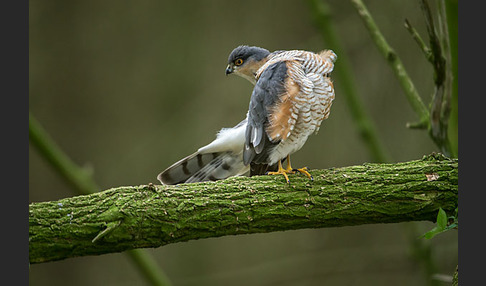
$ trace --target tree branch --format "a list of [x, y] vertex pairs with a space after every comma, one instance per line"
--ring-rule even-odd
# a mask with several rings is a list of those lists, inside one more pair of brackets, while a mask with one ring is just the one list
[[451, 108], [450, 104], [451, 100], [452, 86], [452, 78], [451, 57], [445, 7], [440, 0], [438, 3], [438, 11], [439, 33], [437, 30], [427, 1], [423, 0], [421, 2], [425, 17], [432, 55], [432, 65], [434, 69], [434, 78], [435, 88], [430, 110], [430, 127], [429, 131], [430, 135], [433, 140], [443, 153], [449, 156], [453, 155], [448, 135], [448, 126]]
[[402, 62], [395, 52], [385, 39], [365, 5], [361, 0], [351, 0], [351, 1], [364, 23], [377, 47], [380, 52], [390, 65], [401, 85], [410, 104], [421, 120], [414, 124], [409, 124], [409, 127], [429, 129], [429, 112], [418, 93], [411, 79], [406, 71]]
[[68, 198], [56, 201], [29, 204], [29, 256], [31, 264], [59, 260], [71, 257], [118, 252], [139, 248], [158, 247], [171, 243], [211, 237], [310, 228], [317, 228], [379, 223], [395, 223], [407, 221], [435, 221], [438, 209], [442, 207], [446, 212], [452, 212], [457, 206], [458, 184], [458, 159], [448, 159], [440, 155], [429, 155], [420, 160], [391, 164], [372, 164], [310, 171], [316, 180], [312, 182], [303, 176], [293, 175], [289, 186], [280, 176], [234, 177], [224, 181], [166, 186], [145, 185], [113, 188], [99, 193]]

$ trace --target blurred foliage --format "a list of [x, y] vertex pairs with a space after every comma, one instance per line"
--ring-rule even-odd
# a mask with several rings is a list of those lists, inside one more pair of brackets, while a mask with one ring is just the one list
[[[75, 164], [71, 160], [57, 145], [54, 141], [38, 122], [33, 115], [29, 113], [29, 142], [36, 150], [64, 180], [73, 189], [75, 194], [92, 194], [101, 191], [95, 182], [91, 179], [92, 171], [80, 168]], [[132, 261], [137, 269], [150, 285], [168, 286], [172, 285], [170, 281], [151, 256], [142, 249], [133, 249], [125, 252]], [[31, 227], [29, 224], [29, 253], [32, 254], [31, 249], [31, 238], [30, 233]], [[93, 243], [104, 233], [110, 228], [107, 228], [92, 240]], [[29, 259], [31, 264], [33, 259]], [[70, 218], [72, 220], [72, 212]]]
[[[156, 183], [156, 175], [167, 166], [212, 140], [219, 128], [234, 126], [245, 116], [252, 87], [246, 80], [224, 76], [228, 53], [239, 44], [257, 45], [269, 49], [302, 49], [315, 51], [330, 48], [314, 25], [309, 7], [305, 1], [276, 0], [268, 1], [162, 1], [148, 0], [132, 2], [86, 0], [78, 1], [41, 1], [29, 2], [29, 75], [29, 108], [64, 151], [78, 164], [91, 167], [96, 182], [104, 189], [116, 186]], [[293, 231], [192, 241], [149, 250], [176, 285], [356, 285], [425, 285], [420, 268], [409, 255], [407, 233], [400, 225], [372, 225], [365, 226]], [[348, 1], [329, 0], [334, 25], [344, 48], [337, 58], [346, 58], [352, 69], [357, 89], [366, 110], [375, 124], [378, 135], [394, 162], [416, 159], [438, 150], [425, 132], [406, 129], [405, 124], [416, 119], [397, 81], [371, 41], [356, 12]], [[292, 157], [294, 165], [312, 168], [326, 168], [360, 164], [371, 160], [351, 118], [348, 107], [342, 97], [339, 78], [334, 78], [336, 96], [329, 119], [324, 122], [318, 135], [310, 138], [303, 149]], [[433, 90], [433, 71], [403, 25], [404, 19], [408, 19], [420, 34], [425, 35], [426, 31], [419, 1], [367, 1], [368, 8], [388, 41], [400, 57], [425, 103]], [[119, 253], [94, 257], [86, 257], [30, 266], [30, 285], [136, 285], [142, 281], [128, 260]], [[48, 201], [70, 196], [69, 188], [31, 147], [29, 154], [29, 201]], [[453, 273], [457, 263], [457, 233], [450, 231], [434, 238], [435, 250], [432, 254], [440, 273]], [[422, 233], [434, 225], [428, 222], [415, 224]], [[454, 128], [452, 118], [449, 128]]]

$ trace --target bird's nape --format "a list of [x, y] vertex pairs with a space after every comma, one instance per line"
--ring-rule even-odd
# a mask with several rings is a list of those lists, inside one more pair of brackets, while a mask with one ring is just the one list
[[238, 59], [241, 59], [245, 61], [249, 58], [251, 57], [256, 61], [260, 61], [269, 55], [271, 53], [266, 49], [254, 46], [242, 45], [234, 49], [230, 54], [228, 58], [228, 64], [233, 63]]

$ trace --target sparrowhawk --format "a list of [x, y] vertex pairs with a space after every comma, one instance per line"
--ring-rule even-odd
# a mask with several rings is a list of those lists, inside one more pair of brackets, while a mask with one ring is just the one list
[[[290, 155], [302, 148], [308, 137], [319, 130], [322, 120], [328, 118], [334, 95], [334, 88], [330, 77], [337, 55], [331, 50], [326, 50], [316, 53], [300, 50], [280, 51], [270, 52], [263, 48], [243, 45], [236, 48], [229, 55], [226, 74], [236, 74], [248, 80], [255, 85], [250, 100], [249, 108], [246, 118], [233, 128], [223, 128], [217, 135], [216, 139], [193, 154], [175, 163], [159, 174], [157, 178], [164, 184], [174, 184], [218, 180], [250, 172], [250, 176], [265, 174], [282, 174], [289, 183], [287, 174], [299, 171], [312, 179], [306, 168], [292, 169], [290, 162]], [[287, 168], [283, 168], [281, 163], [287, 159]]]

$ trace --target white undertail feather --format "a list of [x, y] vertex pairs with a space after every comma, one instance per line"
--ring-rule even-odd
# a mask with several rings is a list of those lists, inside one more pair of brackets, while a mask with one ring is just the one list
[[245, 140], [245, 135], [247, 119], [245, 119], [233, 128], [224, 128], [219, 131], [215, 140], [209, 144], [205, 146], [198, 149], [198, 152], [205, 153], [212, 152], [216, 152], [231, 151], [235, 153], [241, 153]]

